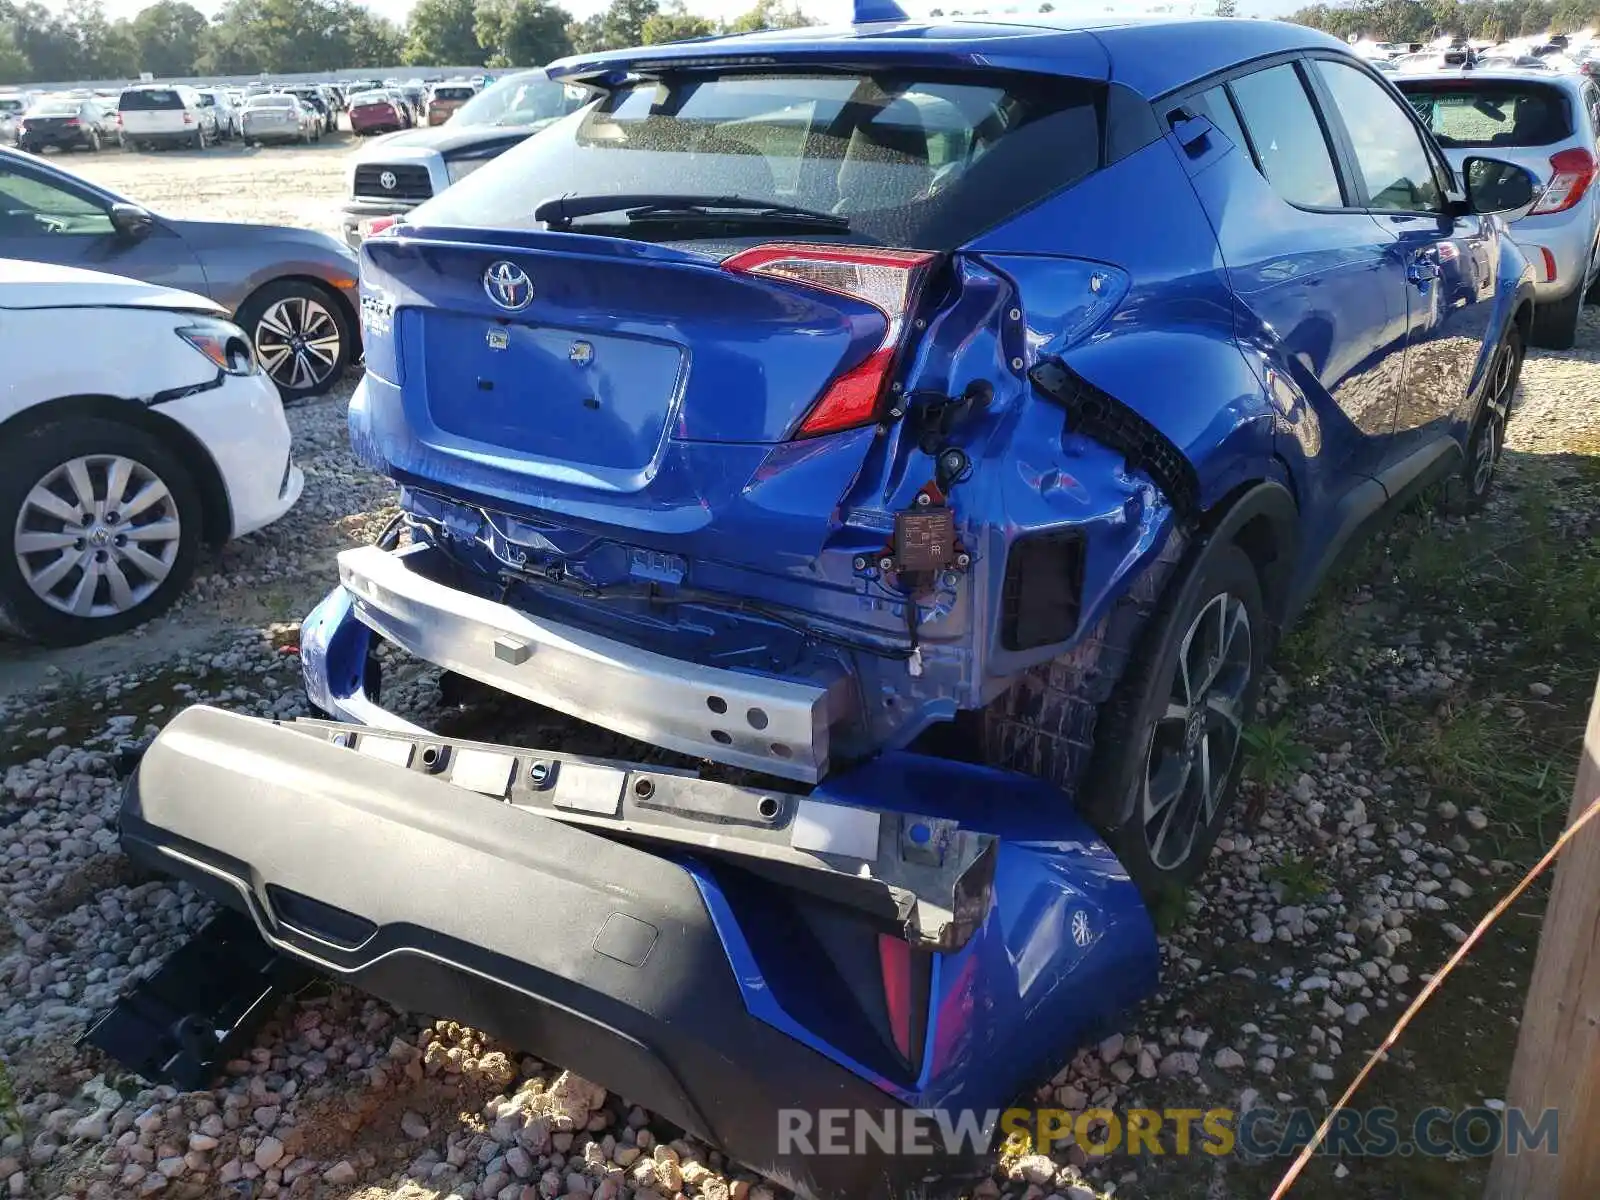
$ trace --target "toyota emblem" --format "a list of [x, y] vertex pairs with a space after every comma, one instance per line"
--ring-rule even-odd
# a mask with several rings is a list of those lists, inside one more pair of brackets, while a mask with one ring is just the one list
[[483, 282], [487, 295], [499, 306], [508, 310], [519, 310], [524, 308], [532, 301], [534, 293], [531, 279], [525, 271], [513, 263], [502, 260], [491, 264], [484, 273]]
[[380, 174], [379, 179], [380, 185], [386, 190], [394, 190], [397, 185], [397, 177], [393, 171], [385, 170]]

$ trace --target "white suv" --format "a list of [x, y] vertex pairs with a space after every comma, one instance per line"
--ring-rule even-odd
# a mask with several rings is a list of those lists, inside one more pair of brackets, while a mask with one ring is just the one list
[[183, 85], [145, 85], [124, 89], [118, 103], [118, 118], [124, 147], [146, 149], [159, 145], [175, 145], [202, 149], [218, 140], [219, 130], [215, 106], [206, 106], [197, 90]]

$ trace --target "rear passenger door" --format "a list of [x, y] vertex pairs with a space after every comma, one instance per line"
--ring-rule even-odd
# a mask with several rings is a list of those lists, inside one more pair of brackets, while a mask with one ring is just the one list
[[[1236, 323], [1241, 340], [1290, 380], [1310, 411], [1284, 412], [1298, 450], [1308, 458], [1303, 504], [1320, 509], [1379, 468], [1392, 428], [1403, 365], [1406, 331], [1405, 287], [1394, 253], [1395, 236], [1367, 216], [1343, 175], [1331, 136], [1311, 98], [1302, 61], [1287, 60], [1236, 74], [1188, 99], [1241, 149], [1194, 176], [1195, 186], [1212, 222], [1236, 298]], [[1299, 404], [1276, 386], [1277, 404]]]
[[1497, 234], [1488, 219], [1475, 215], [1451, 217], [1446, 208], [1452, 180], [1423, 135], [1411, 106], [1365, 70], [1347, 61], [1314, 59], [1314, 77], [1325, 101], [1323, 107], [1344, 145], [1354, 179], [1375, 222], [1395, 240], [1393, 253], [1406, 285], [1407, 339], [1404, 375], [1396, 414], [1395, 437], [1382, 462], [1397, 478], [1384, 480], [1391, 492], [1411, 481], [1407, 462], [1423, 469], [1462, 416], [1484, 342], [1492, 337], [1498, 266]]

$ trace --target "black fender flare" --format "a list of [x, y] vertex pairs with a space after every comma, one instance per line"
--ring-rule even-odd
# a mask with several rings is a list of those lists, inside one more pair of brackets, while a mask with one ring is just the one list
[[1281, 483], [1270, 479], [1242, 485], [1209, 509], [1204, 520], [1205, 542], [1221, 540], [1238, 544], [1255, 563], [1262, 585], [1275, 643], [1288, 616], [1292, 580], [1299, 549], [1299, 508], [1291, 491]]

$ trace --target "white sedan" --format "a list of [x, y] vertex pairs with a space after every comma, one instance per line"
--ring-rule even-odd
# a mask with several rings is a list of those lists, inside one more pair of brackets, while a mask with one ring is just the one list
[[297, 501], [304, 479], [289, 457], [291, 438], [277, 390], [256, 364], [248, 339], [210, 299], [118, 276], [0, 257], [0, 477], [0, 629], [48, 644], [75, 645], [128, 629], [168, 607], [188, 583], [202, 542], [214, 544], [257, 530], [281, 517]]

